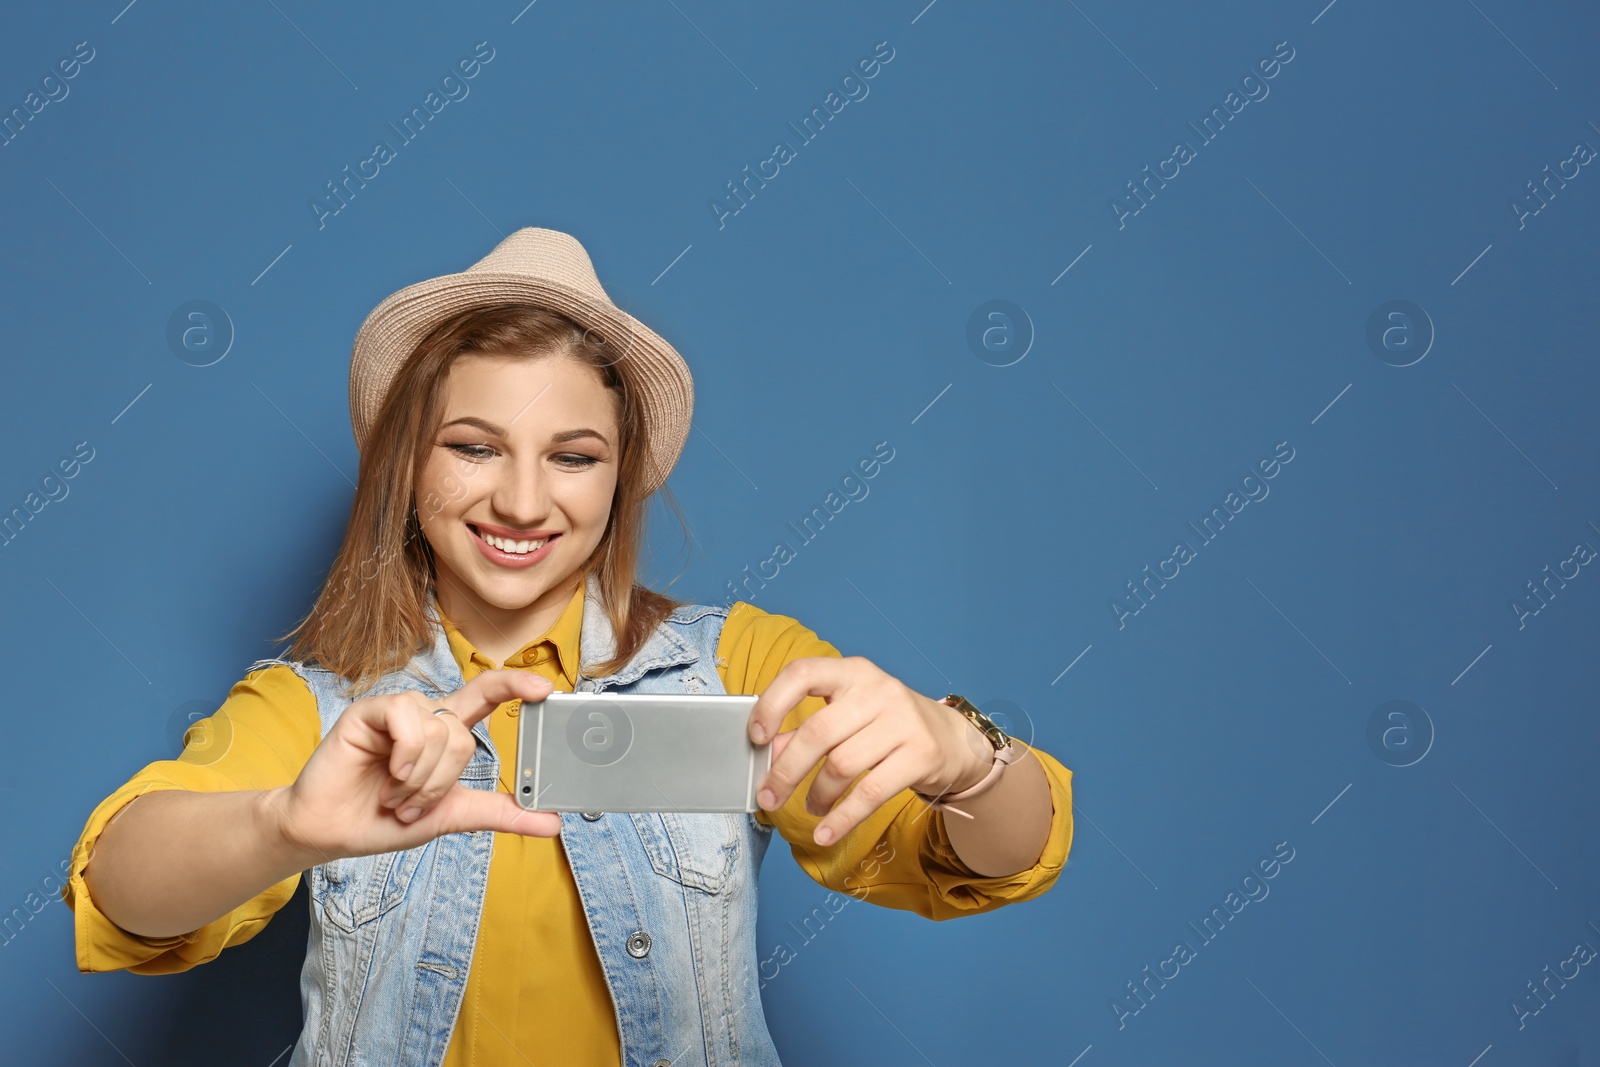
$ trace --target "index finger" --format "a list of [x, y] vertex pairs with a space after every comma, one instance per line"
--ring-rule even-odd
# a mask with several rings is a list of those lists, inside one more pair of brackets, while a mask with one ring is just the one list
[[457, 690], [438, 701], [438, 705], [451, 711], [468, 729], [492, 712], [499, 705], [513, 699], [532, 702], [542, 701], [555, 689], [550, 680], [531, 671], [515, 669], [498, 669], [483, 672]]
[[759, 697], [752, 710], [749, 731], [756, 744], [766, 743], [779, 733], [784, 720], [803, 698], [810, 696], [832, 697], [844, 688], [850, 668], [847, 657], [822, 656], [798, 658], [787, 663]]

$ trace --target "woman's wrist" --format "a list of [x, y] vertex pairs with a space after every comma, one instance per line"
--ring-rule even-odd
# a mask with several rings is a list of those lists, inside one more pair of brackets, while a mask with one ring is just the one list
[[254, 819], [257, 835], [267, 855], [272, 858], [274, 870], [282, 872], [281, 879], [328, 861], [331, 857], [306, 841], [296, 832], [287, 812], [287, 802], [290, 786], [282, 786], [259, 792], [254, 809]]
[[997, 758], [997, 751], [989, 741], [976, 726], [969, 723], [969, 729], [977, 735], [977, 740], [970, 746], [979, 753], [975, 759], [975, 767], [970, 774], [960, 779], [951, 788], [951, 794], [962, 792], [975, 786], [987, 779], [994, 769]]
[[975, 786], [987, 779], [992, 771], [996, 758], [996, 751], [986, 735], [973, 723], [957, 712], [952, 712], [964, 722], [962, 750], [968, 758], [963, 768], [956, 773], [942, 790], [914, 790], [928, 800], [945, 799]]

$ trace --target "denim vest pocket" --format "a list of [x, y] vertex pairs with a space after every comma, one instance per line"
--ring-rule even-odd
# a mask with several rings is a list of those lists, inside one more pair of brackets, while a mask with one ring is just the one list
[[[496, 765], [479, 739], [479, 745], [459, 776], [459, 781], [470, 788], [495, 789]], [[491, 783], [486, 786], [473, 784], [483, 782]]]
[[424, 845], [408, 850], [335, 860], [313, 867], [310, 890], [314, 903], [320, 907], [330, 923], [347, 933], [374, 920], [404, 900], [412, 877], [428, 845]]
[[[374, 920], [401, 902], [405, 897], [413, 875], [432, 841], [408, 850], [335, 860], [312, 868], [310, 891], [313, 899], [334, 926], [348, 933]], [[470, 788], [494, 788], [495, 766], [480, 750], [464, 767], [458, 780]]]
[[714, 894], [721, 890], [731, 875], [738, 857], [744, 815], [717, 813], [630, 813], [652, 867], [657, 873], [683, 885]]

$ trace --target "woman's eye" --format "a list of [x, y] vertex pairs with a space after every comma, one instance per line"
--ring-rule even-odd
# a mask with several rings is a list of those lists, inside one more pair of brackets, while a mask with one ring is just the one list
[[453, 451], [474, 459], [487, 459], [493, 450], [484, 445], [465, 444], [447, 445]]
[[563, 464], [577, 469], [589, 468], [600, 461], [595, 457], [577, 454], [564, 454], [556, 458]]

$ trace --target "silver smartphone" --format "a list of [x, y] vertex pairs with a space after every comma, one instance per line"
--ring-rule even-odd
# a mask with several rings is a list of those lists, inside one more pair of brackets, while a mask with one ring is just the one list
[[522, 807], [541, 811], [628, 812], [753, 812], [760, 809], [755, 797], [757, 785], [771, 765], [771, 744], [754, 745], [747, 728], [756, 695], [655, 695], [555, 692], [541, 702], [523, 702], [519, 719], [515, 794]]

